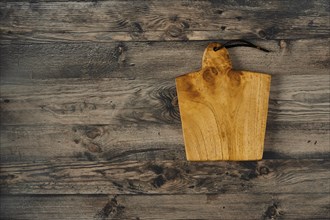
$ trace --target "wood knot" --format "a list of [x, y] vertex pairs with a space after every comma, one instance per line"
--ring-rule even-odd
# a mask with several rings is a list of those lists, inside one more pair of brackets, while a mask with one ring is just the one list
[[219, 14], [219, 15], [223, 14], [223, 10], [220, 10], [218, 9], [214, 11], [215, 14]]
[[242, 173], [240, 179], [248, 181], [252, 179], [253, 179], [257, 178], [258, 174], [254, 171], [251, 170], [251, 171], [244, 172], [243, 175]]
[[120, 205], [117, 200], [117, 196], [116, 196], [109, 201], [106, 204], [102, 209], [102, 210], [99, 211], [96, 216], [99, 217], [103, 219], [107, 219], [108, 217], [117, 218], [121, 218], [124, 212], [125, 206]]
[[178, 105], [178, 101], [177, 97], [176, 88], [173, 86], [163, 86], [165, 87], [161, 87], [151, 96], [155, 96], [155, 97], [159, 102], [159, 103], [155, 108], [155, 112], [159, 118], [160, 119], [169, 122], [177, 121], [178, 122], [180, 121], [180, 117]]
[[166, 179], [168, 180], [172, 180], [175, 179], [180, 176], [180, 171], [178, 169], [174, 168], [168, 168], [165, 170], [165, 174], [164, 174]]
[[133, 22], [131, 26], [130, 34], [134, 40], [135, 39], [143, 38], [143, 35], [144, 31], [140, 23], [136, 22]]
[[266, 213], [265, 213], [267, 217], [272, 218], [275, 216], [276, 216], [277, 210], [276, 212], [276, 208], [273, 204], [273, 206], [269, 206], [266, 211]]
[[97, 144], [93, 143], [91, 143], [87, 145], [87, 149], [91, 152], [96, 153], [101, 153], [102, 152], [102, 148]]
[[203, 79], [210, 84], [214, 84], [215, 82], [215, 78], [218, 74], [218, 72], [216, 68], [214, 67], [210, 67], [206, 68], [203, 72]]
[[172, 22], [174, 22], [178, 21], [179, 17], [178, 15], [173, 15], [169, 17], [169, 20]]
[[241, 82], [241, 76], [243, 75], [242, 72], [238, 71], [233, 71], [233, 70], [229, 72], [228, 75], [230, 79], [231, 85], [235, 87], [236, 87], [240, 86]]
[[276, 219], [276, 217], [277, 217], [284, 214], [281, 210], [280, 212], [278, 208], [278, 203], [274, 203], [274, 204], [268, 207], [264, 214], [264, 219]]
[[165, 184], [166, 180], [165, 179], [162, 175], [158, 175], [153, 181], [152, 185], [156, 188], [158, 188]]
[[273, 26], [271, 27], [270, 27], [264, 30], [260, 30], [258, 33], [259, 37], [263, 39], [267, 39], [267, 40], [275, 38], [280, 31], [278, 27]]
[[171, 25], [167, 28], [166, 33], [167, 35], [173, 38], [175, 38], [186, 41], [187, 39], [188, 41], [188, 38], [185, 33], [185, 29], [187, 28], [187, 23], [183, 23], [185, 24]]
[[182, 29], [175, 26], [171, 26], [168, 30], [168, 32], [167, 32], [171, 37], [175, 37], [175, 38], [180, 36], [182, 33]]
[[164, 170], [163, 167], [155, 164], [151, 164], [153, 165], [149, 165], [148, 168], [156, 174], [162, 174]]
[[169, 181], [179, 178], [181, 175], [181, 174], [180, 170], [175, 168], [169, 167], [164, 167], [160, 165], [154, 164], [148, 166], [148, 169], [157, 174], [157, 177], [153, 179], [151, 184], [156, 188], [158, 188], [165, 184], [168, 180]]
[[87, 151], [84, 152], [84, 157], [89, 161], [96, 161], [97, 159], [97, 157], [89, 152]]
[[101, 131], [97, 128], [94, 127], [94, 128], [87, 129], [86, 132], [86, 136], [91, 139], [95, 139], [97, 137], [101, 135]]
[[263, 166], [259, 168], [259, 174], [262, 175], [266, 175], [270, 173], [268, 172], [270, 172], [268, 167], [265, 167]]
[[141, 33], [145, 32], [144, 31], [141, 25], [139, 24], [141, 23], [135, 22], [132, 23], [132, 28], [134, 32]]
[[3, 175], [0, 175], [0, 184], [3, 185], [9, 184], [11, 180], [15, 179], [16, 178], [18, 177], [12, 174], [9, 174], [5, 175], [1, 174]]
[[284, 49], [287, 48], [287, 44], [285, 40], [280, 40], [279, 45], [280, 49]]
[[189, 97], [193, 99], [200, 96], [201, 95], [199, 91], [195, 88], [194, 89], [194, 85], [189, 81], [188, 80], [184, 81], [184, 91], [186, 91], [189, 95]]
[[175, 97], [173, 97], [171, 104], [174, 106], [178, 106], [178, 99], [176, 95]]

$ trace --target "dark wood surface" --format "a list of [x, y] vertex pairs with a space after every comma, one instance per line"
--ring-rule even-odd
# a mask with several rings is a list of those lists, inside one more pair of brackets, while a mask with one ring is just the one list
[[[228, 0], [218, 1], [123, 1], [11, 0], [0, 3], [0, 71], [1, 75], [0, 102], [1, 135], [0, 144], [0, 219], [330, 219], [330, 99], [329, 2], [325, 0], [307, 1], [260, 1]], [[272, 79], [264, 156], [263, 161], [195, 163], [186, 162], [174, 77], [200, 69], [202, 53], [209, 42], [244, 38], [273, 52], [267, 53], [247, 48], [234, 48], [229, 51], [235, 68], [272, 74]]]

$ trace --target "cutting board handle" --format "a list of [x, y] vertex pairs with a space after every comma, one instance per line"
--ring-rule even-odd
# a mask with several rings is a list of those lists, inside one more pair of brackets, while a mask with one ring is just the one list
[[218, 73], [222, 74], [226, 73], [232, 69], [232, 63], [230, 59], [229, 54], [226, 48], [222, 48], [221, 50], [217, 50], [214, 48], [218, 48], [222, 45], [219, 43], [210, 43], [205, 50], [204, 53], [202, 61], [202, 69], [215, 68], [216, 68]]

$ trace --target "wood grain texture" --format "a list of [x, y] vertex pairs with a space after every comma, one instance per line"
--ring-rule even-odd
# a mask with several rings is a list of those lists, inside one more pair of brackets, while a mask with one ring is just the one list
[[[0, 2], [0, 219], [202, 219], [329, 219], [329, 160], [330, 156], [329, 63], [329, 2], [325, 0], [309, 1], [305, 0], [251, 1], [240, 0], [170, 1], [101, 0], [93, 1], [49, 0], [8, 0]], [[200, 59], [207, 44], [214, 41], [244, 38], [273, 52], [268, 54], [246, 48], [234, 48], [230, 50], [235, 68], [272, 74], [272, 82], [269, 113], [265, 143], [264, 161], [244, 163], [186, 163], [174, 81], [176, 76], [199, 69]]]
[[173, 161], [129, 161], [114, 163], [104, 161], [94, 162], [88, 162], [84, 161], [76, 162], [61, 160], [56, 160], [45, 162], [15, 163], [1, 164], [0, 185], [3, 194], [130, 194], [183, 194], [221, 193], [225, 194], [238, 193], [254, 194], [271, 193], [319, 193], [330, 194], [330, 189], [328, 184], [330, 180], [330, 160], [270, 160], [234, 163], [235, 162], [191, 163], [181, 160]]
[[[127, 123], [131, 126], [146, 125], [161, 123], [176, 124], [180, 122], [180, 118], [177, 103], [175, 84], [174, 80], [137, 80], [115, 79], [100, 79], [91, 81], [87, 79], [58, 79], [54, 80], [43, 80], [13, 81], [3, 82], [1, 88], [1, 125], [31, 125], [60, 124], [110, 124]], [[330, 78], [325, 75], [296, 75], [292, 76], [283, 75], [272, 78], [268, 123], [324, 123], [329, 124], [329, 86]]]
[[[200, 69], [202, 53], [209, 42], [189, 41], [187, 42], [126, 42], [104, 43], [56, 43], [38, 44], [24, 43], [0, 44], [0, 72], [1, 80], [12, 79], [39, 79], [62, 78], [85, 78], [89, 79], [102, 78], [152, 79], [170, 79], [186, 73]], [[251, 42], [269, 49], [272, 53], [265, 53], [261, 51], [248, 48], [233, 48], [229, 50], [233, 65], [236, 69], [270, 73], [272, 75], [314, 75], [314, 73], [328, 75], [330, 53], [326, 45], [330, 45], [330, 39], [323, 39], [256, 41]]]
[[276, 39], [291, 39], [329, 36], [328, 15], [328, 1], [324, 0], [310, 1], [271, 1], [266, 4], [262, 1], [244, 1], [240, 0], [228, 1], [150, 1], [146, 2], [136, 1], [96, 1], [78, 2], [64, 1], [60, 2], [54, 1], [31, 2], [25, 1], [14, 1], [1, 3], [1, 38], [12, 40], [47, 41], [96, 41], [100, 42], [119, 41], [142, 41], [197, 40], [247, 38]]
[[72, 219], [95, 219], [99, 220], [110, 219], [212, 219], [244, 219], [248, 220], [263, 219], [327, 219], [330, 217], [329, 212], [329, 197], [325, 194], [258, 194], [240, 194], [220, 194], [192, 195], [117, 195], [89, 195], [83, 196], [67, 195], [51, 196], [53, 195], [37, 196], [39, 195], [31, 196], [27, 195], [17, 196], [2, 196], [0, 199], [1, 203], [0, 210], [0, 217], [6, 219], [57, 219], [61, 220]]
[[[130, 126], [120, 125], [119, 121], [117, 125], [39, 125], [1, 126], [0, 147], [1, 154], [0, 161], [4, 163], [17, 162], [17, 161], [24, 162], [52, 160], [87, 161], [100, 161], [105, 160], [110, 161], [123, 162], [131, 160], [145, 161], [154, 160], [186, 160], [181, 127], [179, 123], [170, 125], [163, 123], [134, 126]], [[268, 124], [265, 141], [264, 159], [272, 159], [309, 158], [313, 159], [322, 158], [329, 158], [330, 154], [329, 144], [330, 140], [329, 129], [329, 124], [311, 123], [299, 124], [283, 123], [280, 125], [272, 124]]]
[[[121, 79], [88, 81], [90, 80], [38, 80], [8, 83], [1, 86], [1, 161], [23, 161], [63, 157], [76, 159], [75, 155], [83, 155], [77, 158], [90, 158], [116, 160], [135, 159], [166, 159], [179, 158], [184, 159], [182, 134], [179, 117], [174, 81], [140, 80], [127, 80]], [[265, 158], [327, 158], [329, 154], [329, 114], [328, 77], [323, 75], [306, 76], [302, 75], [280, 76], [273, 77], [265, 151]], [[91, 154], [95, 156], [85, 156]]]
[[222, 46], [218, 43], [211, 43], [206, 47], [203, 57], [202, 67], [199, 71], [186, 74], [176, 78], [176, 87], [178, 95], [178, 100], [182, 124], [187, 160], [196, 161], [231, 160], [237, 161], [244, 160], [262, 160], [267, 117], [271, 75], [259, 73], [245, 71], [239, 71], [233, 70], [232, 64], [227, 49], [224, 48], [217, 51], [213, 49]]

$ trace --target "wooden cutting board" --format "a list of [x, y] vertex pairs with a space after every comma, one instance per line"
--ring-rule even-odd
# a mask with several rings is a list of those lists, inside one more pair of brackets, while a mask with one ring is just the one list
[[183, 75], [176, 78], [176, 84], [185, 145], [186, 154], [187, 160], [194, 161], [235, 160], [235, 161], [246, 160], [258, 160], [262, 159], [266, 126], [271, 75], [246, 71], [238, 71], [232, 70], [232, 65], [226, 47], [215, 52], [214, 47], [220, 47], [219, 43], [210, 43], [205, 51], [203, 57], [201, 70]]

